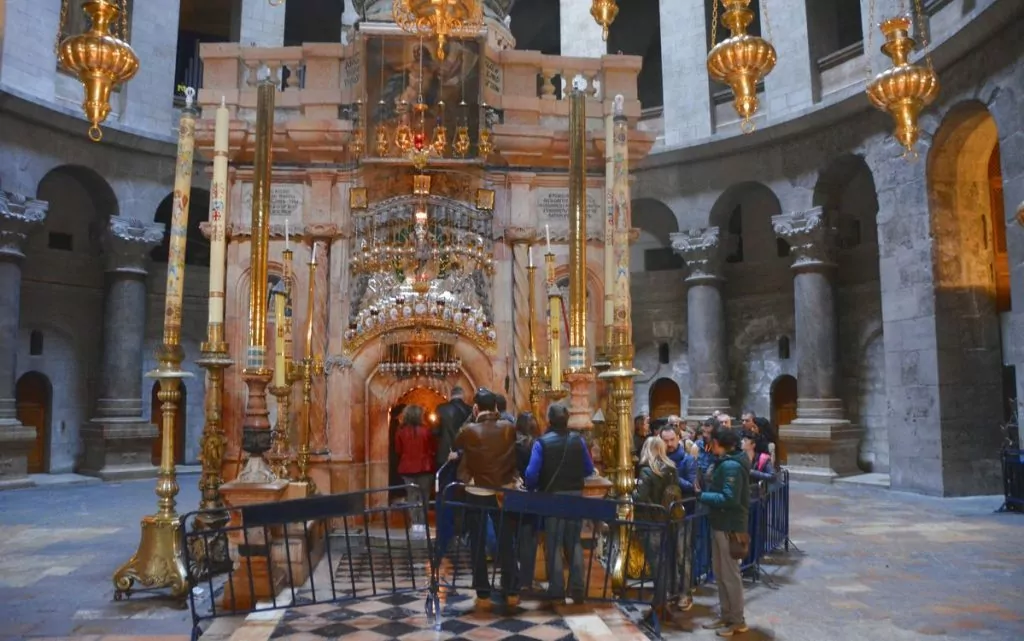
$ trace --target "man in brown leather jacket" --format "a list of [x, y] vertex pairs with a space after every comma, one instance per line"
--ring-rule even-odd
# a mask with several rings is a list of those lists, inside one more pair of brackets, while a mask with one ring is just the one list
[[517, 597], [516, 573], [516, 559], [514, 547], [515, 521], [500, 512], [497, 490], [516, 487], [518, 478], [515, 450], [516, 431], [513, 424], [499, 418], [496, 395], [489, 390], [481, 388], [474, 397], [474, 422], [465, 425], [456, 436], [454, 449], [462, 452], [458, 476], [466, 482], [466, 502], [471, 506], [466, 514], [470, 540], [473, 585], [480, 606], [491, 598], [485, 547], [486, 522], [489, 515], [494, 521], [498, 543], [498, 562], [501, 569], [501, 599], [496, 600], [503, 605]]

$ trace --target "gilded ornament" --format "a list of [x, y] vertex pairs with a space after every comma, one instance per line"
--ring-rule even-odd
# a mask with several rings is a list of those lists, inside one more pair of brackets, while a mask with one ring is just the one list
[[478, 36], [483, 25], [483, 13], [481, 3], [477, 0], [394, 0], [392, 11], [393, 19], [398, 26], [407, 32], [437, 39], [436, 59], [444, 61], [446, 55], [446, 46], [449, 39], [456, 38], [473, 38]]
[[[734, 106], [738, 115], [742, 118], [741, 128], [748, 134], [754, 130], [752, 118], [758, 108], [757, 84], [773, 70], [777, 60], [777, 54], [771, 43], [762, 37], [749, 35], [746, 31], [754, 18], [754, 13], [748, 8], [752, 0], [722, 0], [725, 11], [721, 22], [732, 31], [730, 37], [714, 45], [707, 58], [707, 68], [712, 79], [729, 86], [734, 94]], [[717, 1], [715, 9], [713, 22], [717, 22]]]
[[602, 37], [604, 41], [608, 40], [610, 27], [618, 15], [619, 9], [615, 0], [593, 0], [590, 13], [598, 25], [602, 27]]
[[[108, 117], [110, 110], [110, 94], [113, 88], [133, 78], [139, 69], [139, 59], [126, 40], [126, 12], [125, 1], [94, 0], [82, 3], [81, 7], [88, 17], [91, 26], [85, 33], [72, 35], [60, 42], [57, 55], [59, 66], [78, 77], [85, 90], [85, 96], [82, 104], [83, 112], [90, 123], [89, 136], [93, 141], [99, 142], [103, 135], [99, 125]], [[61, 7], [61, 16], [58, 34], [62, 33], [70, 0], [64, 0]]]
[[892, 60], [893, 66], [877, 75], [867, 86], [868, 98], [876, 108], [889, 113], [895, 122], [894, 136], [904, 148], [908, 157], [914, 157], [914, 148], [920, 136], [919, 115], [923, 109], [933, 103], [939, 94], [940, 88], [938, 77], [931, 64], [924, 65], [914, 64], [909, 61], [910, 52], [914, 49], [916, 42], [909, 34], [911, 19], [905, 16], [887, 19], [879, 27], [885, 37], [885, 43], [881, 49]]

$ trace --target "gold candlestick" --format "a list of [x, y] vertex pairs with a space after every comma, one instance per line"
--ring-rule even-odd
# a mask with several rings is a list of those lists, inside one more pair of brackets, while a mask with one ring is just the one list
[[174, 437], [178, 406], [181, 399], [181, 378], [192, 377], [191, 373], [182, 371], [180, 365], [184, 358], [184, 351], [180, 344], [181, 314], [193, 155], [196, 111], [192, 106], [195, 90], [189, 87], [186, 91], [186, 106], [182, 111], [180, 119], [173, 208], [171, 222], [164, 320], [163, 344], [157, 349], [158, 368], [146, 375], [158, 380], [160, 387], [158, 398], [161, 402], [162, 422], [161, 458], [155, 493], [159, 497], [157, 514], [145, 516], [141, 522], [141, 538], [136, 553], [114, 573], [115, 599], [119, 600], [130, 593], [136, 582], [148, 589], [170, 588], [173, 596], [182, 597], [188, 590], [188, 574], [183, 562], [181, 526], [175, 507], [175, 497], [178, 493], [174, 456]]
[[[537, 354], [535, 328], [536, 304], [536, 273], [537, 267], [531, 261], [527, 267], [528, 281], [528, 300], [529, 318], [528, 322], [529, 342], [529, 351], [527, 361], [519, 365], [519, 376], [530, 380], [530, 394], [529, 399], [532, 412], [539, 425], [543, 425], [545, 420], [542, 414], [542, 403], [545, 391], [545, 384], [549, 375], [548, 365], [540, 362]], [[532, 258], [532, 245], [529, 253]]]
[[303, 379], [302, 366], [289, 359], [285, 365], [285, 386], [273, 386], [269, 388], [270, 393], [275, 397], [278, 409], [277, 418], [272, 435], [272, 447], [268, 457], [274, 474], [280, 479], [293, 480], [290, 470], [290, 466], [293, 456], [290, 439], [291, 429], [291, 398], [293, 383]]
[[317, 266], [315, 245], [311, 245], [311, 258], [309, 265], [306, 326], [306, 335], [305, 356], [301, 364], [303, 399], [303, 417], [301, 425], [300, 444], [297, 460], [298, 482], [307, 484], [307, 493], [311, 495], [316, 493], [316, 486], [309, 474], [310, 446], [312, 427], [312, 383], [313, 377], [323, 375], [324, 371], [322, 358], [313, 356], [313, 323], [315, 307], [314, 303], [315, 287], [315, 275]]
[[[232, 366], [233, 362], [229, 355], [229, 346], [224, 340], [224, 329], [221, 323], [208, 323], [208, 340], [201, 345], [201, 358], [195, 362], [207, 371], [207, 386], [205, 402], [205, 420], [201, 442], [200, 461], [202, 465], [202, 472], [199, 483], [201, 498], [199, 507], [202, 512], [195, 517], [195, 529], [212, 531], [221, 529], [227, 525], [229, 518], [219, 489], [223, 482], [222, 473], [224, 453], [226, 445], [222, 422], [223, 408], [224, 370]], [[202, 577], [228, 570], [231, 566], [226, 536], [222, 534], [209, 539], [203, 538], [193, 539], [190, 555], [194, 565], [189, 570], [193, 577]]]

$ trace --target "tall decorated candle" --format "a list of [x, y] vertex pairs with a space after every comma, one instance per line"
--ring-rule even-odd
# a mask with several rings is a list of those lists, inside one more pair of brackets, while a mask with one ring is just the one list
[[208, 322], [212, 324], [224, 324], [226, 245], [226, 212], [229, 135], [229, 112], [222, 97], [221, 106], [216, 110], [214, 154], [209, 216], [211, 249], [210, 253], [209, 312]]
[[166, 287], [163, 342], [167, 345], [178, 345], [180, 340], [186, 243], [192, 175], [196, 111], [193, 106], [195, 90], [189, 86], [186, 90], [186, 105], [181, 114], [178, 133], [178, 144], [169, 243], [167, 282]]
[[286, 324], [285, 316], [286, 298], [283, 280], [277, 284], [272, 292], [274, 307], [275, 329], [275, 362], [273, 386], [286, 387], [286, 342], [285, 338]]

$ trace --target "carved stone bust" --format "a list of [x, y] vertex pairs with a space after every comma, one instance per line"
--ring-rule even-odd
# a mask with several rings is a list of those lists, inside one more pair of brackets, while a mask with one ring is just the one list
[[[361, 20], [376, 22], [391, 22], [392, 16], [393, 0], [351, 0]], [[483, 3], [484, 17], [494, 19], [500, 22], [504, 20], [511, 10], [516, 0], [477, 0]]]

